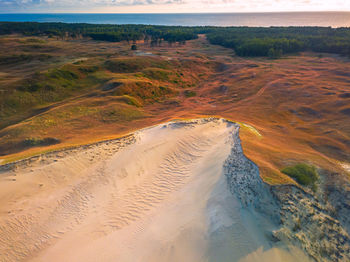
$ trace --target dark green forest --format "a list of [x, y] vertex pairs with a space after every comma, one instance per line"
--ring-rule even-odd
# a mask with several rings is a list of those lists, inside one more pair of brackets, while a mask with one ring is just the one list
[[156, 45], [160, 41], [165, 41], [171, 43], [177, 42], [182, 43], [188, 40], [196, 39], [198, 37], [194, 28], [188, 27], [155, 26], [145, 25], [107, 25], [89, 24], [75, 23], [71, 24], [65, 23], [47, 23], [25, 22], [0, 22], [0, 35], [6, 34], [17, 33], [34, 36], [65, 37], [77, 38], [78, 37], [90, 37], [95, 40], [115, 42], [144, 40], [152, 45]]
[[273, 58], [286, 54], [296, 53], [302, 51], [309, 51], [331, 53], [350, 56], [350, 28], [311, 27], [276, 27], [264, 28], [242, 27], [230, 27], [228, 28], [217, 28], [212, 30], [208, 30], [207, 37], [211, 44], [215, 44], [234, 49], [237, 55], [242, 56], [268, 56]]
[[85, 37], [89, 37], [95, 40], [102, 41], [118, 42], [123, 41], [134, 42], [140, 40], [147, 42], [152, 46], [156, 46], [163, 41], [170, 43], [184, 43], [188, 40], [196, 39], [199, 34], [205, 34], [210, 43], [234, 49], [238, 56], [251, 57], [267, 56], [271, 58], [277, 58], [285, 54], [291, 54], [303, 51], [309, 51], [339, 54], [346, 56], [350, 56], [350, 28], [310, 27], [198, 27], [166, 26], [138, 25], [106, 25], [73, 23], [75, 24], [58, 23], [14, 22], [0, 22], [0, 34], [5, 34], [18, 33], [26, 35], [57, 37], [68, 37], [72, 38]]

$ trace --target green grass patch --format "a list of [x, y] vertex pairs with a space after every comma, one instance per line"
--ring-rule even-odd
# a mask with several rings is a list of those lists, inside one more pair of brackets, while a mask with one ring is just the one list
[[60, 143], [60, 140], [56, 138], [48, 137], [44, 138], [28, 138], [23, 141], [22, 144], [25, 147], [45, 146], [52, 145]]
[[142, 76], [151, 79], [162, 81], [168, 81], [172, 72], [167, 70], [156, 68], [147, 68], [142, 71]]
[[152, 58], [131, 57], [133, 58], [120, 58], [108, 60], [105, 63], [105, 67], [112, 72], [117, 73], [134, 73], [139, 72], [145, 69], [150, 67], [154, 68], [158, 68], [165, 69], [169, 68], [169, 63], [166, 61], [161, 60], [153, 58]]
[[36, 38], [25, 38], [27, 39], [22, 39], [18, 41], [21, 43], [28, 43], [32, 44], [34, 43], [38, 44], [42, 44], [46, 43], [46, 41], [42, 39]]
[[7, 65], [21, 63], [27, 63], [35, 60], [43, 62], [53, 57], [51, 55], [42, 53], [43, 54], [30, 54], [22, 53], [20, 54], [4, 55], [0, 56], [0, 65]]
[[145, 114], [137, 108], [126, 105], [116, 105], [114, 106], [101, 111], [100, 114], [100, 120], [103, 122], [112, 123], [110, 122], [130, 121], [138, 119], [145, 117]]
[[191, 90], [186, 90], [184, 93], [185, 96], [189, 98], [189, 97], [193, 97], [196, 96], [196, 92]]
[[245, 129], [251, 132], [257, 136], [260, 137], [262, 137], [262, 135], [257, 129], [250, 125], [242, 122], [237, 122], [243, 130], [244, 129]]
[[128, 95], [124, 95], [120, 97], [120, 99], [121, 101], [127, 103], [125, 104], [132, 105], [138, 107], [142, 107], [142, 103], [136, 98]]
[[80, 67], [78, 68], [80, 72], [87, 74], [89, 73], [93, 73], [99, 70], [99, 67], [95, 65], [91, 66]]
[[289, 176], [294, 179], [301, 185], [306, 186], [310, 186], [315, 189], [315, 184], [318, 180], [319, 176], [317, 172], [316, 167], [304, 163], [300, 163], [293, 166], [289, 166], [282, 169], [281, 172]]
[[70, 70], [64, 69], [52, 69], [45, 73], [41, 73], [37, 72], [29, 79], [24, 82], [19, 89], [21, 91], [26, 91], [34, 93], [39, 91], [54, 92], [59, 96], [65, 93], [65, 89], [72, 89], [75, 83], [79, 77], [76, 73]]
[[72, 65], [66, 65], [60, 68], [50, 69], [45, 72], [37, 72], [26, 79], [16, 83], [15, 88], [9, 88], [9, 90], [4, 97], [0, 97], [0, 117], [2, 120], [0, 127], [4, 127], [11, 123], [19, 121], [28, 117], [37, 110], [52, 103], [58, 102], [73, 96], [82, 94], [101, 85], [110, 79], [110, 77], [94, 66], [90, 66], [84, 67]]
[[165, 86], [160, 86], [158, 83], [150, 81], [128, 79], [130, 80], [122, 80], [119, 82], [123, 83], [114, 90], [113, 95], [117, 96], [121, 96], [126, 95], [138, 98], [140, 101], [145, 102], [146, 100], [151, 101], [157, 101], [157, 100], [165, 97], [165, 96], [173, 94], [174, 92], [173, 90]]
[[95, 74], [98, 69], [98, 66], [87, 67], [65, 66], [61, 68], [51, 69], [43, 73], [38, 72], [32, 75], [32, 77], [26, 80], [19, 86], [18, 91], [27, 92], [31, 93], [38, 98], [38, 103], [41, 104], [48, 102], [53, 102], [58, 101], [70, 95], [73, 91], [82, 90], [96, 85], [102, 83], [108, 79], [100, 78], [98, 74]]

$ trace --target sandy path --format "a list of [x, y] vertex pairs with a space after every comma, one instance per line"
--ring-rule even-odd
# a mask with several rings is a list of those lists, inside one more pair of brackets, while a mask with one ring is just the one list
[[3, 172], [0, 182], [1, 195], [0, 240], [0, 261], [115, 261], [126, 262], [147, 261], [152, 262], [171, 261], [253, 261], [258, 257], [267, 261], [286, 261], [291, 256], [286, 252], [276, 248], [272, 248], [265, 236], [265, 230], [271, 226], [263, 221], [257, 220], [251, 213], [242, 213], [238, 201], [229, 191], [223, 171], [223, 164], [230, 152], [232, 144], [232, 132], [236, 132], [236, 126], [222, 120], [201, 120], [190, 123], [171, 123], [142, 130], [124, 140], [104, 143], [88, 148], [56, 154], [49, 159], [39, 159], [35, 162], [20, 166], [16, 170]]

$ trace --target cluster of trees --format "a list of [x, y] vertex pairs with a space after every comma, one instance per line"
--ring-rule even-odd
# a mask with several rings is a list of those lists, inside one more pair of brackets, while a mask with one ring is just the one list
[[211, 43], [234, 49], [237, 55], [242, 56], [268, 56], [274, 58], [287, 54], [303, 51], [309, 51], [333, 53], [350, 56], [350, 28], [310, 27], [198, 27], [166, 26], [138, 25], [110, 25], [75, 23], [76, 24], [58, 23], [15, 22], [0, 22], [0, 34], [20, 33], [27, 35], [42, 35], [79, 38], [86, 36], [96, 40], [116, 42], [126, 41], [134, 43], [139, 40], [143, 40], [153, 46], [158, 46], [163, 40], [171, 44], [176, 43], [184, 43], [188, 40], [196, 39], [199, 34], [206, 34], [207, 38]]
[[276, 27], [264, 28], [242, 27], [226, 27], [207, 30], [207, 37], [211, 44], [215, 44], [234, 49], [237, 55], [242, 56], [268, 56], [274, 58], [281, 56], [283, 54], [288, 54], [303, 51], [309, 51], [333, 53], [350, 56], [350, 28], [311, 27]]
[[152, 46], [159, 45], [162, 41], [166, 41], [170, 44], [178, 42], [179, 43], [185, 43], [185, 41], [197, 38], [197, 35], [194, 29], [189, 27], [169, 26], [134, 25], [109, 25], [89, 24], [77, 23], [73, 24], [61, 23], [48, 23], [26, 22], [0, 22], [0, 35], [3, 34], [20, 33], [26, 35], [40, 36], [40, 35], [61, 37], [80, 38], [81, 36], [90, 37], [95, 40], [115, 42], [125, 41], [132, 42], [139, 40], [143, 40], [150, 43]]
[[92, 33], [85, 33], [85, 36], [88, 36], [95, 40], [106, 41], [112, 42], [131, 41], [136, 41], [142, 38], [142, 34], [138, 33], [130, 32], [131, 33], [121, 32], [123, 33], [115, 32], [106, 33], [100, 32], [94, 32]]

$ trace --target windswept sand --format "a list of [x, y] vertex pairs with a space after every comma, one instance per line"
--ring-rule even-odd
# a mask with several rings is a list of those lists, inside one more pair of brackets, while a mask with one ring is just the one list
[[0, 261], [85, 261], [152, 262], [245, 261], [300, 261], [302, 254], [296, 250], [289, 251], [272, 245], [266, 236], [267, 231], [273, 229], [273, 225], [253, 212], [242, 210], [239, 202], [229, 190], [223, 171], [223, 163], [229, 154], [233, 141], [232, 132], [237, 132], [237, 125], [221, 120], [198, 120], [190, 122], [173, 122], [142, 130], [124, 139], [106, 142], [77, 149], [53, 153], [18, 164], [14, 170], [2, 171], [0, 178]]

